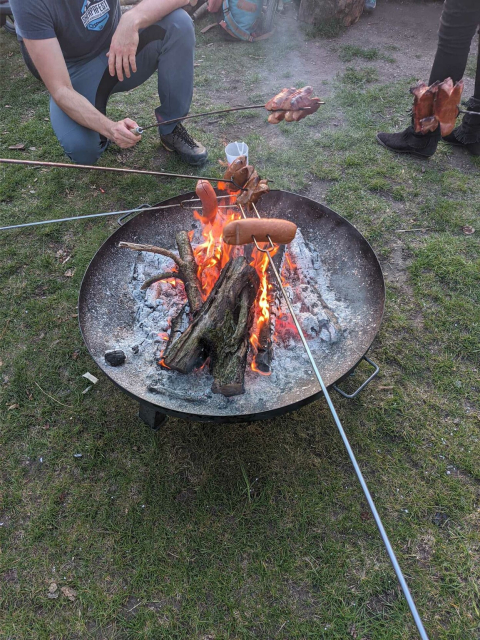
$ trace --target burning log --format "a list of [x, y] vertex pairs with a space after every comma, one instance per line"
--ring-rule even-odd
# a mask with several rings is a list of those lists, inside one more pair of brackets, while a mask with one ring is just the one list
[[271, 336], [272, 331], [271, 328], [270, 316], [267, 321], [263, 323], [259, 331], [258, 340], [257, 351], [253, 357], [254, 369], [264, 374], [269, 374], [273, 357], [273, 348]]
[[144, 251], [159, 254], [169, 258], [174, 261], [179, 271], [164, 272], [149, 279], [142, 285], [142, 290], [146, 289], [152, 284], [158, 281], [173, 278], [180, 279], [184, 284], [186, 293], [192, 314], [195, 315], [201, 309], [203, 302], [203, 298], [201, 292], [201, 287], [197, 277], [197, 266], [187, 231], [179, 231], [176, 236], [176, 242], [179, 254], [178, 256], [171, 251], [155, 246], [124, 242], [119, 242], [119, 247], [126, 248], [137, 251]]
[[205, 303], [186, 331], [172, 345], [164, 359], [165, 367], [187, 374], [210, 356], [212, 373], [214, 380], [212, 391], [228, 396], [244, 393], [244, 378], [249, 342], [249, 335], [253, 320], [254, 304], [259, 285], [259, 278], [254, 268], [249, 265], [244, 257], [240, 256], [227, 263]]

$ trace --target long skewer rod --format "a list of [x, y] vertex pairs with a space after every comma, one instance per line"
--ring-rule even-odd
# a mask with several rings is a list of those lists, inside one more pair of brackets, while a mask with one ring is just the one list
[[[270, 238], [270, 248], [262, 249], [258, 246], [256, 239], [252, 237], [258, 249], [267, 254], [268, 258], [276, 279], [284, 298], [313, 369], [349, 456], [372, 513], [393, 567], [406, 599], [419, 633], [422, 640], [429, 640], [426, 632], [396, 557], [381, 520], [369, 490], [342, 425], [321, 375], [318, 369], [304, 334], [292, 305], [282, 284], [281, 278], [270, 253], [274, 246]], [[253, 207], [258, 218], [262, 217], [253, 203]], [[244, 219], [246, 216], [243, 207], [239, 205]]]
[[[254, 109], [265, 109], [265, 104], [257, 104], [259, 105], [254, 105], [234, 107], [225, 109], [205, 112], [197, 114], [194, 114], [176, 118], [162, 122], [158, 122], [154, 124], [143, 127], [139, 126], [134, 129], [134, 132], [141, 135], [145, 131], [149, 129], [185, 120], [233, 112]], [[295, 110], [307, 110], [308, 108], [300, 108]], [[275, 110], [270, 110], [271, 113], [281, 110], [277, 109]], [[320, 102], [320, 104], [324, 104], [324, 102]]]
[[129, 174], [138, 174], [177, 178], [193, 179], [197, 180], [201, 179], [216, 182], [232, 183], [236, 186], [233, 180], [226, 180], [222, 178], [217, 178], [162, 172], [147, 170], [129, 169], [123, 168], [76, 164], [55, 162], [37, 161], [0, 158], [0, 163], [9, 164], [40, 166], [59, 168], [80, 169]]
[[[190, 201], [183, 201], [178, 204], [164, 205], [137, 208], [126, 210], [76, 216], [59, 219], [53, 219], [19, 224], [0, 227], [0, 231], [36, 226], [54, 223], [58, 223], [102, 217], [113, 216], [120, 216], [138, 212], [151, 211], [180, 207], [186, 209], [198, 210], [202, 207], [192, 207], [184, 206], [191, 202], [200, 201], [200, 199], [193, 199]], [[229, 205], [223, 206], [221, 205], [217, 208], [230, 208], [238, 205]], [[232, 196], [217, 196], [217, 198], [229, 198]]]

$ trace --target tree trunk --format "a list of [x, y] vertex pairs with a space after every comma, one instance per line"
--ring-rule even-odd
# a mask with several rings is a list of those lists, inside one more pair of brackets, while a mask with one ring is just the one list
[[362, 13], [364, 8], [365, 0], [301, 0], [298, 19], [309, 24], [319, 24], [337, 19], [343, 26], [349, 26], [357, 22]]
[[183, 334], [170, 346], [163, 363], [169, 368], [187, 374], [200, 365], [210, 356], [212, 372], [214, 379], [212, 391], [228, 396], [244, 393], [244, 377], [250, 331], [253, 320], [254, 303], [259, 285], [259, 279], [255, 270], [249, 266], [244, 257], [240, 256], [230, 261], [224, 268], [212, 291], [193, 321]]

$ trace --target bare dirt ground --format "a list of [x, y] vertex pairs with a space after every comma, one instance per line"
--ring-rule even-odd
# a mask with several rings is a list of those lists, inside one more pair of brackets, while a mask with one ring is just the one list
[[[306, 38], [301, 29], [301, 24], [290, 14], [284, 18], [277, 18], [277, 34], [273, 37], [283, 40], [287, 43], [293, 39], [303, 40], [295, 51], [290, 51], [284, 65], [293, 73], [308, 78], [315, 87], [323, 86], [323, 95], [329, 95], [328, 87], [334, 77], [352, 63], [343, 63], [338, 56], [338, 50], [347, 45], [365, 48], [377, 48], [384, 52], [390, 51], [395, 63], [379, 60], [374, 61], [380, 83], [390, 82], [409, 76], [427, 81], [429, 76], [436, 49], [438, 29], [442, 8], [442, 3], [384, 2], [380, 0], [373, 14], [363, 14], [359, 21], [336, 38], [316, 40]], [[466, 93], [472, 88], [472, 81], [467, 78]], [[275, 78], [272, 78], [272, 88], [276, 87]], [[472, 52], [475, 51], [476, 41], [472, 45]]]

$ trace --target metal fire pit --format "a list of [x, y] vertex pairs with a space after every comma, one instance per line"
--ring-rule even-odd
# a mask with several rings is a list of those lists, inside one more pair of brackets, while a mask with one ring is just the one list
[[[175, 234], [181, 229], [191, 229], [193, 221], [192, 210], [181, 207], [180, 202], [197, 196], [192, 192], [164, 201], [163, 205], [179, 204], [178, 208], [139, 213], [111, 235], [94, 256], [83, 279], [79, 299], [79, 321], [82, 334], [88, 349], [95, 362], [111, 380], [125, 392], [140, 403], [140, 417], [154, 428], [168, 415], [204, 422], [235, 422], [267, 419], [296, 409], [322, 396], [315, 377], [309, 366], [302, 361], [295, 372], [295, 385], [278, 394], [255, 393], [255, 373], [249, 371], [245, 379], [246, 394], [214, 402], [200, 402], [151, 393], [136, 367], [134, 353], [127, 353], [127, 361], [121, 367], [112, 367], [104, 361], [105, 351], [116, 347], [120, 339], [125, 342], [131, 334], [133, 345], [134, 303], [128, 284], [136, 258], [135, 252], [117, 248], [120, 241], [158, 245], [175, 250]], [[351, 320], [346, 333], [338, 342], [312, 352], [327, 387], [334, 385], [355, 368], [364, 357], [379, 330], [383, 315], [385, 296], [383, 274], [371, 246], [355, 227], [335, 212], [308, 198], [288, 192], [276, 190], [262, 197], [259, 208], [263, 217], [282, 217], [296, 223], [309, 243], [314, 245], [323, 265], [328, 267], [330, 285], [339, 301], [349, 307]], [[270, 381], [275, 384], [273, 376], [264, 380]]]

